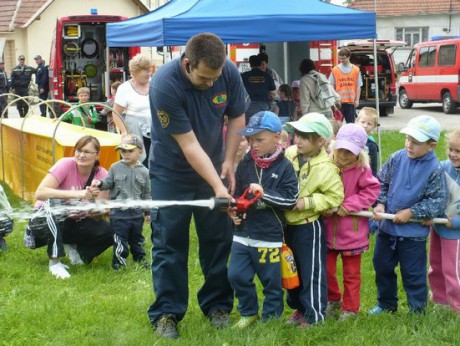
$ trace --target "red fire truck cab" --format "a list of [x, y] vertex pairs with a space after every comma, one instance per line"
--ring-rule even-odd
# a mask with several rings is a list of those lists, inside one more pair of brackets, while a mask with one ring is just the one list
[[[129, 77], [128, 62], [135, 55], [141, 51], [139, 47], [122, 48], [106, 46], [106, 23], [117, 22], [127, 19], [126, 17], [110, 15], [78, 15], [58, 18], [52, 42], [49, 67], [50, 81], [50, 94], [52, 98], [72, 103], [78, 103], [77, 92], [80, 87], [87, 87], [90, 91], [90, 102], [106, 102], [110, 92], [110, 85], [116, 81], [124, 81]], [[61, 105], [54, 108], [60, 114], [68, 108]]]

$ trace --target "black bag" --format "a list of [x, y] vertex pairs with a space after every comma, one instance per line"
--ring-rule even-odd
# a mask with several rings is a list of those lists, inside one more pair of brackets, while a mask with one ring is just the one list
[[[23, 242], [26, 247], [30, 249], [35, 249], [47, 244], [48, 237], [52, 235], [49, 224], [50, 222], [55, 224], [63, 221], [67, 217], [64, 215], [58, 216], [47, 213], [45, 208], [42, 207], [33, 215], [25, 229]], [[44, 203], [49, 203], [50, 207], [62, 205], [62, 199], [48, 199], [50, 200]], [[93, 167], [90, 175], [85, 184], [85, 188], [90, 186], [95, 174], [96, 169]]]

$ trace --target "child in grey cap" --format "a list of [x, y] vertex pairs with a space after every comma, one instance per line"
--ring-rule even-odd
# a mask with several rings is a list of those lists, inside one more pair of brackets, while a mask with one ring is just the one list
[[[115, 148], [120, 152], [122, 159], [111, 166], [107, 178], [100, 180], [93, 180], [92, 187], [96, 187], [102, 190], [110, 190], [110, 196], [111, 200], [151, 200], [150, 182], [148, 169], [138, 160], [144, 151], [143, 140], [138, 136], [133, 134], [129, 134], [122, 139], [122, 143]], [[131, 250], [134, 261], [140, 263], [143, 267], [148, 268], [149, 266], [145, 259], [145, 252], [143, 245], [145, 240], [142, 234], [143, 222], [150, 222], [150, 210], [129, 208], [127, 209], [111, 209], [110, 214], [110, 222], [114, 235], [112, 267], [116, 270], [127, 265], [126, 260]]]

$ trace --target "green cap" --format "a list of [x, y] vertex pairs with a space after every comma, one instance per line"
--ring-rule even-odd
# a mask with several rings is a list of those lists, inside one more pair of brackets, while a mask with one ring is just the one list
[[332, 126], [330, 122], [323, 114], [319, 113], [308, 113], [300, 118], [298, 121], [291, 122], [287, 122], [286, 124], [293, 127], [296, 130], [303, 133], [316, 133], [323, 138], [328, 139], [333, 131]]

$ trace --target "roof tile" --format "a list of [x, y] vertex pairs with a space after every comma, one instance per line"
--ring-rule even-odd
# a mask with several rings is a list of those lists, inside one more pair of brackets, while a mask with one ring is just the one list
[[349, 7], [351, 8], [368, 11], [375, 11], [375, 1], [377, 4], [377, 16], [392, 16], [415, 15], [442, 14], [443, 13], [460, 13], [460, 1], [456, 0], [403, 0], [405, 1], [397, 0], [355, 0]]

